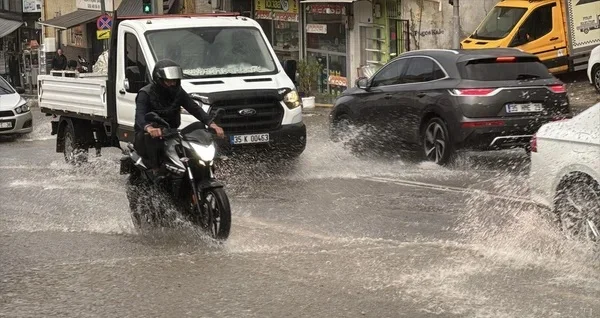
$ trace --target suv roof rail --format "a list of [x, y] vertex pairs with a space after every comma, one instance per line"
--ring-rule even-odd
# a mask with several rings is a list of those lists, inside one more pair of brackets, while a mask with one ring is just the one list
[[182, 18], [205, 17], [237, 17], [242, 15], [237, 12], [224, 12], [222, 13], [206, 13], [184, 14], [177, 14], [155, 15], [147, 15], [125, 16], [118, 16], [117, 18], [120, 20], [131, 20], [135, 19], [137, 20], [141, 19], [170, 18]]

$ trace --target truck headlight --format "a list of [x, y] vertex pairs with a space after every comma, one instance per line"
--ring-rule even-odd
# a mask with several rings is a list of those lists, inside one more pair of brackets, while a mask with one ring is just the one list
[[297, 92], [298, 91], [292, 90], [284, 96], [284, 102], [288, 108], [293, 109], [297, 108], [301, 105], [299, 96]]

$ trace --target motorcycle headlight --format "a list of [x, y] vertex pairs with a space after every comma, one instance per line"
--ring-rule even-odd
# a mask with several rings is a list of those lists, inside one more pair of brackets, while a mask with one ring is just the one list
[[293, 109], [297, 108], [301, 105], [299, 96], [297, 92], [298, 91], [292, 90], [284, 96], [284, 102], [287, 106], [288, 108]]
[[216, 149], [214, 145], [215, 144], [213, 144], [206, 146], [201, 145], [193, 143], [190, 143], [192, 148], [194, 151], [202, 161], [208, 162], [213, 161], [216, 153]]

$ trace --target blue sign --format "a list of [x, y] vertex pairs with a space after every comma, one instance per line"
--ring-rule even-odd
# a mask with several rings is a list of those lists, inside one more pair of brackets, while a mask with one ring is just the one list
[[101, 15], [97, 20], [97, 29], [100, 30], [110, 30], [112, 27], [112, 18], [108, 15]]

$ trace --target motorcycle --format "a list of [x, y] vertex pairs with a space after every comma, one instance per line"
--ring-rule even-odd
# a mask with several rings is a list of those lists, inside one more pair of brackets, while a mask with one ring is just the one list
[[89, 73], [90, 71], [90, 67], [89, 62], [85, 58], [78, 55], [79, 68], [78, 66], [77, 69], [79, 72], [80, 73]]
[[[158, 224], [169, 219], [166, 209], [152, 205], [157, 193], [164, 194], [168, 201], [167, 205], [175, 207], [178, 212], [190, 222], [206, 231], [213, 238], [219, 240], [226, 240], [229, 236], [231, 224], [231, 207], [223, 184], [214, 177], [214, 164], [216, 153], [216, 145], [211, 132], [200, 122], [195, 122], [180, 130], [170, 128], [169, 124], [156, 113], [152, 112], [146, 115], [145, 119], [155, 127], [162, 127], [162, 137], [165, 143], [165, 154], [161, 169], [166, 173], [157, 179], [148, 167], [146, 160], [139, 155], [132, 144], [128, 144], [129, 154], [121, 159], [121, 174], [129, 174], [127, 194], [134, 224], [136, 228], [141, 228], [145, 225], [151, 225]], [[219, 109], [211, 119], [210, 124], [225, 110]]]

